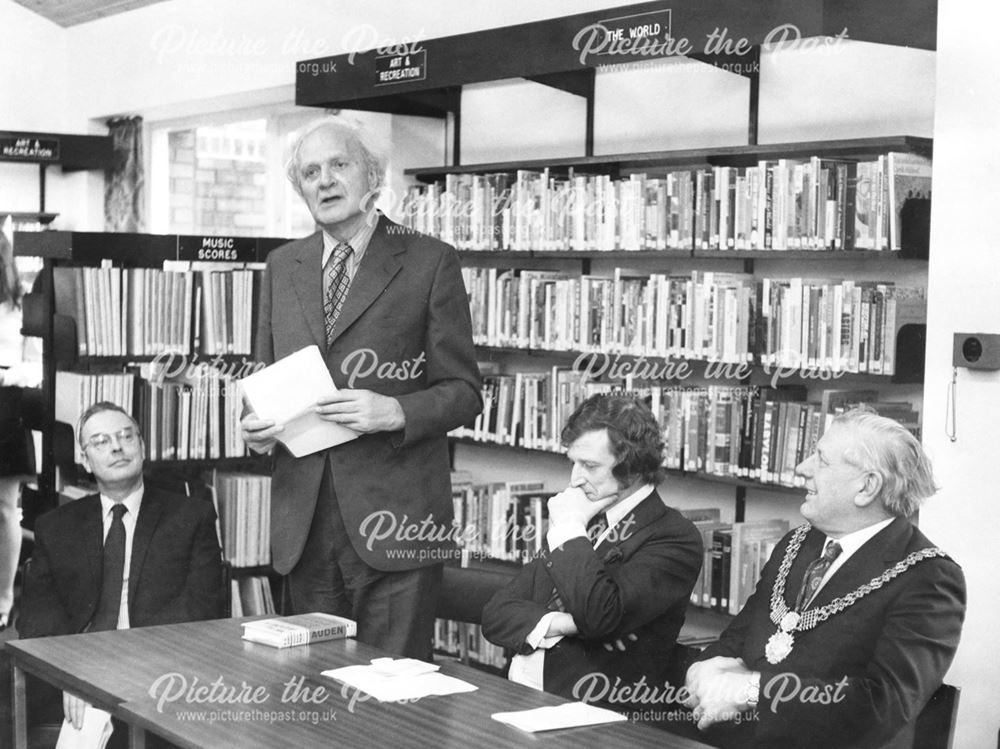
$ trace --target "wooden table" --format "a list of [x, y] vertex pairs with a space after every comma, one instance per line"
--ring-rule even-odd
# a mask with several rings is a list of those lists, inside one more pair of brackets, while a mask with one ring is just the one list
[[[492, 713], [561, 704], [566, 700], [511, 683], [504, 679], [458, 663], [443, 661], [441, 672], [477, 685], [475, 692], [423, 699], [413, 703], [380, 703], [319, 675], [322, 670], [363, 663], [386, 654], [350, 638], [280, 650], [242, 640], [239, 619], [203, 622], [7, 642], [14, 669], [15, 749], [25, 748], [24, 671], [76, 693], [128, 723], [133, 747], [144, 747], [146, 731], [191, 749], [239, 746], [264, 749], [279, 747], [433, 747], [441, 749], [478, 746], [586, 748], [616, 746], [703, 749], [704, 745], [639, 723], [627, 722], [537, 734], [525, 733], [489, 718]], [[671, 706], [650, 706], [667, 711]]]

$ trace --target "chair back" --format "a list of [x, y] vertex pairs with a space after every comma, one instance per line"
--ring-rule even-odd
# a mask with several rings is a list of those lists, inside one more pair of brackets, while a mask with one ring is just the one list
[[914, 749], [948, 749], [952, 748], [960, 691], [958, 687], [943, 683], [933, 694], [918, 716], [915, 725]]
[[483, 607], [493, 594], [509, 581], [515, 575], [515, 570], [507, 571], [488, 569], [454, 567], [445, 565], [436, 617], [443, 619], [480, 625]]

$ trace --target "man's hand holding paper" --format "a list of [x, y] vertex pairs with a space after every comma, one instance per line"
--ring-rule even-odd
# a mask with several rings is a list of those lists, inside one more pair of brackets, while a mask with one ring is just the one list
[[324, 418], [321, 409], [325, 407], [321, 401], [335, 395], [337, 389], [316, 345], [306, 347], [241, 380], [240, 385], [250, 410], [241, 423], [244, 436], [251, 448], [261, 452], [269, 450], [276, 440], [282, 442], [295, 457], [301, 457], [356, 438], [360, 432], [343, 425], [335, 419]]
[[255, 412], [251, 411], [245, 415], [241, 421], [242, 436], [246, 444], [255, 452], [261, 454], [268, 453], [278, 441], [278, 437], [285, 428], [271, 420], [260, 419]]
[[339, 424], [360, 433], [369, 433], [401, 430], [405, 425], [405, 415], [397, 399], [367, 390], [344, 389], [319, 399], [317, 411], [322, 419]]

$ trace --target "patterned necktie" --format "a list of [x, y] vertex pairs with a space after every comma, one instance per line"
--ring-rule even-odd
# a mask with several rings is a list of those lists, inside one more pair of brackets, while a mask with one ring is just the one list
[[826, 545], [823, 554], [808, 566], [797, 598], [795, 610], [800, 612], [807, 606], [818, 590], [823, 577], [842, 550], [840, 545], [836, 541], [832, 541]]
[[113, 518], [105, 541], [104, 548], [101, 590], [97, 609], [91, 624], [91, 631], [115, 630], [118, 624], [124, 573], [125, 547], [125, 530], [123, 522], [123, 516], [127, 509], [123, 504], [117, 503], [112, 508]]
[[332, 343], [334, 326], [347, 295], [350, 279], [347, 270], [347, 261], [353, 251], [350, 245], [342, 242], [335, 247], [324, 268], [324, 308], [326, 341], [328, 346]]

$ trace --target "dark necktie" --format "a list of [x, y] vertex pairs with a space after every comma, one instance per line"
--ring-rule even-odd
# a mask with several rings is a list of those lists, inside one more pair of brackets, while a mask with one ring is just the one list
[[602, 512], [591, 519], [587, 526], [587, 535], [592, 545], [596, 545], [598, 539], [608, 527], [606, 514]]
[[96, 613], [92, 621], [91, 631], [113, 630], [117, 628], [120, 608], [124, 571], [125, 549], [126, 544], [123, 516], [127, 509], [123, 504], [119, 503], [112, 507], [113, 518], [105, 541], [104, 548], [101, 591]]
[[802, 611], [809, 603], [818, 590], [823, 577], [842, 550], [838, 542], [832, 541], [826, 545], [823, 555], [811, 562], [806, 571], [796, 603], [796, 611]]
[[349, 244], [341, 242], [335, 247], [324, 268], [324, 308], [326, 341], [328, 346], [332, 343], [334, 326], [345, 300], [350, 282], [350, 278], [347, 271], [347, 261], [353, 250]]

